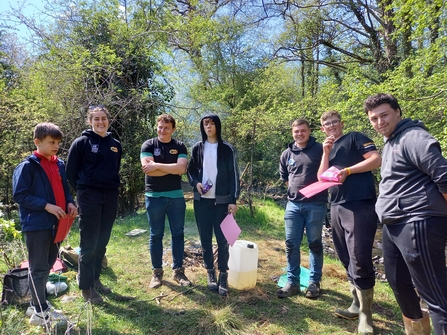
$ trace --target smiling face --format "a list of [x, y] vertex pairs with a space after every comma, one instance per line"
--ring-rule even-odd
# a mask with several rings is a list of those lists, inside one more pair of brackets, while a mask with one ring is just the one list
[[97, 109], [91, 112], [90, 111], [88, 122], [92, 128], [93, 131], [104, 138], [107, 134], [107, 131], [109, 127], [109, 119], [107, 115], [104, 111], [100, 109]]
[[322, 121], [322, 125], [320, 129], [329, 137], [330, 136], [334, 136], [335, 140], [339, 139], [343, 134], [343, 130], [344, 124], [337, 115], [333, 115]]
[[37, 148], [37, 152], [49, 160], [53, 156], [57, 155], [57, 153], [59, 149], [61, 140], [59, 140], [55, 139], [50, 136], [46, 136], [45, 138], [41, 139], [34, 139], [34, 142]]
[[299, 148], [303, 148], [306, 147], [307, 143], [308, 143], [311, 131], [307, 124], [301, 124], [292, 127], [292, 135], [294, 139], [295, 143]]
[[157, 126], [157, 132], [158, 138], [161, 142], [165, 143], [169, 143], [171, 141], [173, 133], [174, 133], [175, 129], [173, 126], [171, 122], [158, 121]]
[[376, 131], [384, 136], [384, 137], [389, 138], [394, 131], [397, 125], [401, 120], [401, 115], [400, 109], [393, 109], [387, 102], [369, 110], [367, 114], [371, 124]]

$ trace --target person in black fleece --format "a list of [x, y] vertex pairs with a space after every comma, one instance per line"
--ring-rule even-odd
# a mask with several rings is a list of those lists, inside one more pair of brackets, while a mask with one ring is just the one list
[[70, 184], [76, 191], [76, 197], [79, 208], [80, 219], [79, 223], [80, 229], [80, 245], [79, 270], [77, 278], [79, 287], [82, 291], [83, 298], [92, 303], [99, 303], [104, 302], [99, 293], [111, 293], [110, 288], [104, 286], [99, 279], [103, 260], [117, 213], [120, 178], [119, 174], [122, 151], [121, 144], [107, 131], [110, 123], [110, 114], [105, 106], [93, 106], [88, 108], [87, 121], [91, 128], [82, 132], [82, 136], [74, 140], [69, 150], [66, 167], [67, 177]]
[[[204, 262], [207, 272], [208, 288], [213, 291], [217, 291], [221, 296], [226, 296], [228, 291], [228, 275], [229, 245], [219, 226], [228, 213], [236, 214], [237, 210], [236, 201], [240, 192], [239, 176], [235, 151], [232, 146], [221, 139], [221, 120], [216, 114], [207, 114], [200, 121], [202, 140], [194, 145], [189, 163], [187, 172], [190, 183], [194, 188], [194, 211], [201, 241]], [[217, 282], [216, 278], [212, 241], [213, 229], [218, 245], [218, 262], [219, 278]]]
[[279, 298], [284, 298], [299, 294], [300, 290], [300, 276], [301, 272], [300, 263], [300, 247], [305, 231], [310, 254], [309, 260], [310, 273], [309, 284], [306, 290], [306, 298], [317, 298], [320, 294], [320, 282], [322, 277], [323, 259], [322, 229], [327, 210], [328, 192], [323, 191], [307, 199], [298, 190], [318, 181], [317, 173], [323, 152], [322, 145], [314, 137], [310, 136], [311, 130], [308, 121], [304, 119], [297, 119], [292, 124], [292, 134], [294, 141], [288, 145], [287, 149], [282, 152], [279, 166], [280, 178], [288, 187], [288, 198], [284, 218], [285, 224], [287, 268], [287, 285], [276, 292]]

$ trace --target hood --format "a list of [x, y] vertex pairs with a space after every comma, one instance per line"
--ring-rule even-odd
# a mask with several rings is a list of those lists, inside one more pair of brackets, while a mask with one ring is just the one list
[[86, 136], [99, 139], [105, 138], [109, 137], [111, 133], [109, 132], [107, 132], [105, 137], [103, 137], [96, 133], [91, 129], [87, 129], [88, 130], [84, 130], [82, 133], [83, 136]]
[[419, 120], [413, 120], [409, 118], [405, 118], [398, 123], [395, 129], [391, 135], [386, 141], [392, 140], [394, 138], [399, 134], [405, 130], [409, 128], [415, 127], [419, 127], [424, 129], [427, 130], [423, 122]]
[[223, 141], [221, 137], [221, 123], [220, 118], [215, 114], [211, 114], [211, 113], [203, 116], [200, 121], [200, 129], [202, 137], [202, 142], [204, 142], [207, 140], [207, 136], [203, 126], [203, 119], [207, 118], [211, 118], [214, 121], [216, 129], [216, 135], [219, 143]]
[[309, 136], [309, 139], [305, 148], [302, 149], [297, 147], [295, 144], [295, 142], [291, 142], [288, 146], [289, 148], [292, 152], [296, 152], [304, 150], [312, 147], [316, 142], [316, 138], [312, 137], [314, 136]]

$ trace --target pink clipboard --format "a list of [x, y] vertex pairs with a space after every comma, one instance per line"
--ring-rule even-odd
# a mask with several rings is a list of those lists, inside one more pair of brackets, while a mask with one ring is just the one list
[[66, 216], [66, 217], [59, 220], [59, 222], [56, 233], [54, 241], [54, 243], [62, 242], [66, 237], [74, 221], [74, 217], [72, 217]]
[[318, 181], [303, 188], [298, 191], [305, 196], [307, 198], [309, 198], [333, 186], [337, 185], [341, 185], [343, 183], [331, 181]]
[[241, 232], [240, 228], [237, 224], [234, 218], [232, 213], [229, 213], [222, 222], [220, 226], [222, 231], [230, 246], [233, 246], [235, 242], [239, 236]]

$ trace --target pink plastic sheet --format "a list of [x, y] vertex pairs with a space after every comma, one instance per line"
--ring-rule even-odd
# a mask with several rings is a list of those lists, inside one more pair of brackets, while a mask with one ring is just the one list
[[229, 245], [233, 246], [235, 242], [239, 236], [241, 232], [240, 228], [237, 224], [234, 218], [232, 213], [229, 213], [222, 222], [220, 226], [223, 233], [229, 244]]

